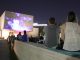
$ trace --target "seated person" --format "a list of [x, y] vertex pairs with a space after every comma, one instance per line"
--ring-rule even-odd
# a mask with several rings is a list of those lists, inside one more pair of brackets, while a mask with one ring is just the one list
[[23, 41], [22, 40], [22, 36], [20, 31], [19, 34], [17, 36], [17, 40]]
[[45, 42], [44, 43], [47, 47], [51, 48], [57, 46], [57, 45], [59, 42], [59, 29], [55, 21], [55, 18], [53, 17], [51, 17], [48, 22], [48, 26], [44, 27], [44, 31], [45, 35], [44, 34], [45, 38]]
[[28, 38], [26, 30], [24, 30], [24, 33], [22, 37], [22, 41], [24, 42], [28, 42], [29, 39]]
[[65, 26], [61, 29], [63, 30], [62, 33], [63, 37], [62, 35], [64, 42], [63, 49], [65, 50], [72, 51], [76, 51], [80, 50], [80, 33], [79, 35], [80, 31], [80, 26], [78, 24], [75, 13], [72, 11], [70, 11], [68, 15], [68, 19], [67, 22], [62, 25], [63, 26]]

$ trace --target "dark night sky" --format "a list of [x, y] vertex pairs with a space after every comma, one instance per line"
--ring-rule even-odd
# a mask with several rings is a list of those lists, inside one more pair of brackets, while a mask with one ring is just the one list
[[3, 1], [0, 0], [0, 16], [3, 12], [4, 11], [6, 10], [20, 13], [29, 14], [30, 14], [34, 16], [34, 21], [40, 23], [47, 23], [47, 21], [49, 18], [50, 17], [55, 17], [55, 19], [56, 19], [58, 23], [65, 21], [67, 17], [68, 12], [72, 10], [75, 12], [78, 17], [79, 21], [80, 19], [80, 0], [1, 0]]

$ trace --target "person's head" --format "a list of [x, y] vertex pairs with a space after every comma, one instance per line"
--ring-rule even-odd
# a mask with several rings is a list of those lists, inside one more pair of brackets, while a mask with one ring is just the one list
[[21, 32], [19, 32], [19, 35], [21, 35]]
[[14, 35], [14, 32], [11, 32], [11, 35]]
[[11, 36], [11, 32], [9, 32], [9, 36]]
[[24, 34], [26, 34], [26, 30], [24, 30]]
[[51, 24], [55, 24], [55, 19], [56, 18], [53, 17], [49, 18], [48, 23], [48, 24], [53, 25]]
[[9, 36], [15, 35], [14, 34], [14, 32], [9, 32]]
[[68, 22], [75, 22], [76, 20], [76, 16], [74, 12], [72, 11], [71, 10], [68, 14]]

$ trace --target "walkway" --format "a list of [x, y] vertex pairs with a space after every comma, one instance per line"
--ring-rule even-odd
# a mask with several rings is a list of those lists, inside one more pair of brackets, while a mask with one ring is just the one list
[[16, 57], [15, 53], [13, 52], [15, 51], [10, 51], [9, 47], [8, 46], [7, 40], [0, 40], [0, 60], [18, 60]]

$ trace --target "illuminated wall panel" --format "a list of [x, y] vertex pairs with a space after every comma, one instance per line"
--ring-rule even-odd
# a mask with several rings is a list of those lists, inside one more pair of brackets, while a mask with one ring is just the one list
[[32, 31], [33, 27], [33, 16], [24, 14], [17, 13], [6, 11], [5, 10], [5, 15], [3, 20], [4, 22], [4, 24], [3, 29], [7, 29], [12, 30], [21, 31], [25, 30], [28, 31]]

